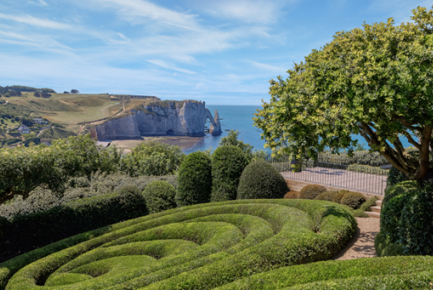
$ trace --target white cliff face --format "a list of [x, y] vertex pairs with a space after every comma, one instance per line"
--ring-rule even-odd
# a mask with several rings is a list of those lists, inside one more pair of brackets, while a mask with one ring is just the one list
[[215, 112], [214, 117], [215, 115], [214, 121], [210, 126], [210, 133], [214, 136], [220, 135], [222, 133], [221, 126], [219, 119], [219, 115], [216, 109]]
[[205, 107], [205, 102], [187, 101], [181, 102], [169, 102], [161, 103], [161, 105], [143, 106], [144, 111], [134, 111], [133, 115], [120, 119], [111, 120], [102, 125], [96, 125], [96, 131], [98, 140], [118, 139], [126, 139], [137, 138], [141, 136], [186, 136], [199, 137], [204, 136], [204, 130], [206, 119], [209, 118], [214, 126], [219, 128], [219, 133], [216, 129], [215, 134], [220, 134], [221, 132], [219, 121], [216, 123], [209, 111]]

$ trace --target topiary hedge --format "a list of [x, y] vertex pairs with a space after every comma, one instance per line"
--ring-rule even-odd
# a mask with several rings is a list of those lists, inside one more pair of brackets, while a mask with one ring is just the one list
[[[315, 197], [315, 200], [322, 200], [327, 201], [336, 202], [336, 196], [337, 195], [339, 194], [339, 191], [324, 191]], [[337, 203], [341, 203], [339, 202], [337, 202]], [[341, 198], [340, 199], [341, 201]]]
[[212, 155], [212, 186], [211, 201], [219, 201], [232, 200], [236, 199], [239, 182], [242, 173], [244, 169], [248, 164], [248, 162], [243, 151], [239, 148], [235, 146], [223, 146], [217, 148]]
[[209, 202], [212, 189], [212, 165], [210, 157], [206, 153], [199, 151], [190, 153], [182, 163], [179, 171], [178, 182], [178, 187], [176, 195], [176, 202], [178, 206], [184, 206], [202, 203]]
[[349, 192], [345, 194], [344, 194], [343, 198], [342, 198], [340, 203], [344, 205], [346, 205], [352, 208], [353, 209], [358, 209], [366, 200], [365, 196], [360, 193], [356, 192]]
[[171, 184], [166, 181], [154, 181], [148, 185], [145, 189], [143, 193], [146, 203], [147, 208], [150, 214], [155, 213], [174, 208], [176, 207], [175, 197], [176, 193], [175, 188]]
[[313, 184], [310, 184], [303, 187], [300, 192], [300, 198], [303, 199], [315, 199], [318, 195], [327, 190], [325, 186]]
[[129, 186], [117, 193], [106, 194], [78, 200], [72, 201], [68, 203], [56, 206], [48, 210], [24, 215], [17, 215], [10, 219], [2, 218], [0, 242], [0, 247], [2, 250], [0, 254], [0, 261], [4, 261], [21, 253], [27, 252], [82, 232], [108, 225], [112, 223], [140, 216], [147, 214], [147, 211], [144, 198], [136, 186]]
[[289, 189], [282, 175], [271, 165], [267, 162], [262, 160], [252, 162], [244, 169], [240, 178], [239, 185], [237, 191], [237, 199], [255, 199], [278, 198], [282, 198], [289, 190]]
[[25, 254], [0, 264], [0, 288], [7, 286], [8, 290], [49, 286], [53, 289], [138, 289], [144, 287], [148, 289], [212, 289], [254, 274], [277, 268], [332, 258], [354, 234], [356, 227], [356, 221], [346, 207], [338, 205], [330, 207], [328, 202], [305, 200], [270, 199], [272, 200], [241, 200], [201, 204], [173, 209], [127, 221], [75, 236]]

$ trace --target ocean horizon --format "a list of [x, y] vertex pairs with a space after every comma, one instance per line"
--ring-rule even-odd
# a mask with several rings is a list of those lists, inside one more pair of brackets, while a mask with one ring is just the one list
[[[262, 131], [253, 125], [253, 121], [252, 119], [257, 109], [262, 109], [262, 105], [206, 105], [212, 114], [212, 116], [215, 116], [215, 110], [219, 111], [218, 112], [221, 124], [222, 134], [218, 136], [213, 136], [208, 133], [199, 141], [192, 146], [184, 149], [182, 151], [187, 154], [197, 151], [203, 151], [212, 148], [212, 151], [216, 149], [221, 138], [227, 136], [230, 130], [239, 131], [238, 140], [251, 145], [256, 149], [262, 149], [271, 154], [270, 148], [264, 148], [265, 140], [261, 140], [261, 135]], [[365, 149], [369, 149], [368, 143], [361, 135], [351, 134], [352, 138], [358, 140], [358, 144], [362, 145]], [[408, 141], [406, 137], [402, 136], [400, 139], [404, 147], [413, 146]], [[211, 123], [208, 119], [205, 126], [209, 128]]]

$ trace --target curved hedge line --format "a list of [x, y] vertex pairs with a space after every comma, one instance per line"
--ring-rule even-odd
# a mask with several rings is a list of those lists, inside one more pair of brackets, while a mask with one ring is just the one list
[[285, 267], [264, 273], [257, 274], [223, 286], [218, 290], [241, 289], [342, 289], [340, 290], [354, 289], [431, 289], [431, 282], [433, 278], [433, 270], [430, 269], [433, 262], [433, 257], [429, 256], [410, 256], [408, 257], [391, 257], [345, 260], [341, 261], [326, 261], [288, 267]]
[[145, 287], [149, 289], [212, 289], [251, 275], [281, 267], [329, 259], [333, 257], [355, 233], [356, 221], [351, 213], [343, 206], [323, 201], [271, 199], [273, 200], [243, 200], [209, 203], [177, 208], [119, 223], [72, 237], [22, 255], [0, 264], [0, 290], [7, 286], [8, 290], [44, 288], [57, 289], [138, 289]]

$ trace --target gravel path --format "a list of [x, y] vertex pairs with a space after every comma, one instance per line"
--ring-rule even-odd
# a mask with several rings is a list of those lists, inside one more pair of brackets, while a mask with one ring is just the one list
[[336, 260], [346, 260], [359, 258], [372, 257], [377, 257], [374, 247], [374, 240], [375, 236], [379, 233], [380, 229], [380, 219], [376, 218], [362, 218], [356, 217], [358, 225], [357, 231], [353, 237], [349, 242], [333, 259]]

